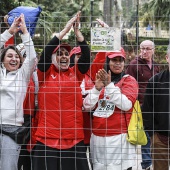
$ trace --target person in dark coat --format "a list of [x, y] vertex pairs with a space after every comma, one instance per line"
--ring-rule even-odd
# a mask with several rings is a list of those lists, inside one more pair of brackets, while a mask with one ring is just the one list
[[[147, 85], [146, 91], [142, 108], [143, 115], [145, 128], [149, 134], [151, 138], [152, 163], [154, 168], [154, 170], [168, 170], [170, 161], [169, 160], [169, 152], [170, 154], [169, 147], [170, 142], [169, 140], [170, 134], [169, 129], [170, 131], [170, 124], [169, 120], [170, 116], [169, 115], [170, 111], [169, 106], [170, 106], [169, 93], [170, 86], [169, 81], [170, 80], [169, 75], [169, 68], [152, 77], [149, 81]], [[168, 47], [166, 58], [167, 61], [170, 65], [170, 44]]]
[[[132, 60], [128, 66], [127, 67], [126, 74], [129, 74], [135, 78], [138, 82], [139, 86], [139, 90], [138, 99], [141, 105], [143, 104], [143, 100], [145, 91], [148, 81], [151, 77], [157, 73], [159, 73], [159, 68], [156, 62], [154, 62], [153, 57], [154, 57], [155, 47], [154, 42], [153, 42], [149, 40], [144, 40], [146, 41], [141, 42], [140, 47], [140, 52], [139, 56]], [[146, 133], [148, 141], [147, 145], [141, 146], [142, 156], [142, 161], [141, 163], [142, 169], [151, 170], [152, 170], [152, 168], [151, 163], [152, 165], [150, 150], [150, 139], [148, 134]]]

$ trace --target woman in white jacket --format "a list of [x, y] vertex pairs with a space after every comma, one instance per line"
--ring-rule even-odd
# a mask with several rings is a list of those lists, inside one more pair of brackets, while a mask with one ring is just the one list
[[15, 133], [22, 126], [24, 122], [23, 113], [23, 102], [26, 94], [29, 81], [35, 67], [36, 55], [32, 39], [31, 38], [26, 27], [24, 15], [22, 14], [17, 18], [15, 18], [13, 23], [10, 28], [0, 35], [0, 47], [2, 47], [5, 43], [9, 39], [16, 33], [20, 30], [22, 32], [21, 36], [22, 42], [25, 46], [27, 57], [22, 64], [22, 57], [19, 51], [13, 46], [9, 46], [5, 48], [1, 51], [0, 60], [0, 119], [1, 126], [0, 145], [0, 170], [17, 170], [17, 164], [21, 146], [13, 139], [7, 134]]

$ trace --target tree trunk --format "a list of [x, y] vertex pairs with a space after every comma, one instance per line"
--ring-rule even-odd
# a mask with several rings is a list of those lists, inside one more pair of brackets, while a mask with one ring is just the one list
[[103, 12], [104, 16], [103, 15], [104, 21], [105, 22], [111, 27], [113, 24], [111, 15], [112, 13], [112, 2], [111, 1], [113, 0], [104, 0]]
[[115, 27], [116, 27], [120, 28], [122, 24], [121, 18], [122, 14], [122, 10], [121, 1], [119, 0], [114, 0], [114, 5], [113, 3], [114, 8], [113, 12], [114, 11], [113, 15], [114, 17], [113, 22], [114, 20], [113, 25]]
[[157, 21], [155, 24], [155, 28], [153, 28], [155, 33], [156, 38], [157, 37], [161, 37], [161, 21]]

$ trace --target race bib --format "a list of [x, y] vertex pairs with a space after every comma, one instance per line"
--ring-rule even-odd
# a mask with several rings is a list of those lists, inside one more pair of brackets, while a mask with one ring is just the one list
[[107, 118], [113, 114], [115, 109], [115, 105], [107, 100], [106, 98], [106, 100], [102, 99], [101, 98], [98, 102], [98, 106], [94, 113], [93, 112], [93, 116]]

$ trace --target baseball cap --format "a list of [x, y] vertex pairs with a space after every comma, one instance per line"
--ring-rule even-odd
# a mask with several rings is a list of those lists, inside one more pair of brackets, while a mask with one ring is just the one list
[[126, 55], [124, 50], [122, 47], [121, 50], [117, 50], [112, 52], [108, 52], [107, 51], [106, 56], [109, 56], [107, 57], [111, 59], [112, 58], [114, 58], [120, 56], [121, 57], [125, 59], [126, 59]]
[[56, 53], [59, 48], [65, 48], [70, 54], [71, 48], [72, 47], [68, 44], [64, 43], [59, 45], [54, 49], [53, 54]]
[[16, 46], [16, 47], [20, 53], [21, 53], [22, 57], [26, 57], [26, 51], [23, 43], [21, 43]]
[[77, 54], [81, 53], [81, 49], [79, 45], [78, 47], [74, 47], [71, 51], [70, 54], [70, 58], [73, 54]]

